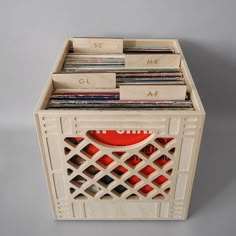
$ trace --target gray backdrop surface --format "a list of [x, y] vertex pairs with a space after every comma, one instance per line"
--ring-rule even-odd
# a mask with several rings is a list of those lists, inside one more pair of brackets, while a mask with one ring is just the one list
[[[236, 159], [234, 150], [236, 139], [235, 111], [236, 103], [235, 94], [236, 80], [235, 76], [236, 62], [236, 0], [196, 1], [192, 0], [166, 1], [157, 0], [95, 1], [66, 1], [58, 0], [44, 1], [12, 1], [1, 1], [0, 14], [0, 67], [1, 71], [0, 118], [0, 235], [66, 235], [70, 234], [91, 235], [141, 235], [149, 233], [161, 235], [235, 235], [236, 200]], [[73, 36], [106, 36], [130, 38], [175, 38], [179, 39], [200, 95], [207, 113], [206, 125], [196, 175], [188, 220], [184, 222], [84, 222], [58, 222], [53, 220], [32, 115], [34, 108], [60, 49], [66, 39]]]

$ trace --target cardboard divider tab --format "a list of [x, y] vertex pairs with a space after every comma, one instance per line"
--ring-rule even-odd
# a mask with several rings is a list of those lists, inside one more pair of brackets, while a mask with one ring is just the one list
[[66, 74], [53, 74], [53, 78], [54, 88], [57, 89], [98, 89], [107, 88], [111, 89], [116, 88], [116, 74], [114, 73], [80, 73], [72, 74], [74, 73], [70, 73]]
[[184, 85], [145, 85], [139, 86], [141, 85], [134, 86], [130, 86], [126, 85], [128, 86], [120, 86], [120, 100], [183, 100], [185, 99], [186, 91], [186, 86]]
[[163, 68], [178, 69], [180, 65], [181, 56], [178, 54], [131, 54], [126, 54], [125, 57], [125, 67], [130, 68]]
[[116, 53], [123, 53], [123, 39], [107, 38], [73, 38], [72, 40], [74, 52], [77, 53], [85, 53], [83, 54], [90, 53], [105, 53], [109, 54]]

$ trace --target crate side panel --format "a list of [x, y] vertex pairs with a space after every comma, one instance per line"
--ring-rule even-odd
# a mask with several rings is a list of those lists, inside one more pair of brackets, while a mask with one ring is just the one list
[[61, 127], [60, 118], [56, 117], [47, 117], [39, 115], [39, 130], [42, 141], [43, 151], [43, 157], [46, 164], [45, 166], [45, 170], [48, 177], [47, 180], [51, 190], [51, 198], [53, 206], [55, 213], [55, 217], [58, 219], [70, 217], [73, 215], [72, 206], [68, 198], [68, 193], [66, 187], [64, 169], [63, 151], [63, 147], [61, 141]]
[[[152, 202], [153, 200], [160, 201], [155, 219], [182, 219], [186, 205], [186, 192], [190, 188], [189, 171], [180, 169], [180, 158], [183, 164], [187, 160], [192, 167], [192, 159], [188, 156], [181, 155], [181, 148], [185, 145], [190, 156], [195, 152], [195, 139], [199, 132], [199, 115], [184, 116], [176, 114], [171, 116], [150, 114], [146, 115], [140, 112], [140, 116], [135, 116], [131, 113], [127, 112], [124, 114], [103, 114], [99, 112], [87, 115], [83, 113], [76, 112], [72, 115], [64, 114], [60, 116], [41, 114], [42, 126], [46, 132], [44, 136], [45, 140], [49, 137], [55, 139], [55, 134], [61, 147], [60, 150], [61, 154], [56, 154], [62, 162], [62, 167], [58, 171], [63, 173], [59, 189], [63, 197], [59, 199], [55, 197], [56, 204], [63, 200], [68, 204], [63, 214], [59, 206], [58, 215], [63, 219], [67, 219], [71, 217], [77, 219], [84, 219], [103, 218], [102, 212], [98, 213], [101, 216], [95, 216], [90, 213], [88, 218], [86, 215], [86, 204], [81, 204], [84, 199], [96, 202], [100, 202], [107, 193], [114, 202], [127, 201], [133, 193], [138, 198], [137, 202], [142, 201]], [[98, 123], [95, 130], [114, 130], [113, 122], [119, 119], [122, 126], [118, 127], [122, 130], [139, 130], [145, 127], [145, 130], [151, 129], [154, 135], [139, 144], [128, 147], [114, 147], [107, 146], [92, 139], [87, 134], [88, 131], [94, 128], [94, 123]], [[139, 167], [135, 169], [126, 164], [129, 156], [137, 155], [143, 160]], [[97, 161], [105, 155], [109, 155], [112, 158], [114, 163], [107, 168], [102, 167]], [[154, 163], [161, 155], [165, 155], [171, 160], [168, 165], [163, 168]], [[153, 145], [158, 151], [157, 153], [148, 157], [140, 152], [148, 145]], [[123, 165], [128, 171], [124, 176], [120, 177], [115, 175], [112, 171], [119, 164]], [[148, 165], [156, 169], [156, 173], [147, 178], [139, 172]], [[83, 150], [86, 146], [91, 144], [100, 150], [91, 158]], [[157, 189], [153, 181], [161, 175], [168, 179], [165, 186]], [[155, 140], [159, 137], [172, 137], [175, 139], [165, 147]], [[106, 175], [111, 176], [114, 181], [109, 187], [101, 185], [99, 181]], [[126, 180], [132, 177], [134, 174], [142, 181], [134, 187], [130, 187]], [[85, 172], [92, 165], [100, 169], [100, 173], [92, 177]], [[65, 142], [68, 137], [82, 137], [83, 140], [77, 145]], [[148, 184], [155, 190], [149, 194], [140, 193], [139, 189]], [[120, 195], [111, 191], [120, 184], [126, 189], [124, 194]], [[96, 195], [91, 194], [88, 190], [93, 184], [101, 189]], [[74, 162], [76, 154], [85, 161], [79, 168]], [[119, 159], [114, 153], [122, 149], [127, 153]], [[184, 140], [191, 140], [193, 148], [189, 152]], [[83, 180], [82, 187], [75, 182], [75, 178]], [[158, 198], [161, 196], [167, 199], [168, 204]], [[57, 190], [55, 182], [51, 182], [55, 189], [55, 194]], [[126, 213], [123, 218], [129, 218], [128, 215], [133, 213]], [[50, 163], [50, 150], [48, 150], [48, 158]], [[45, 123], [49, 124], [46, 131]], [[130, 126], [131, 122], [137, 126]], [[183, 187], [180, 183], [185, 183]], [[138, 119], [139, 123], [135, 123]], [[185, 176], [184, 180], [181, 176]], [[137, 209], [133, 211], [141, 211]]]

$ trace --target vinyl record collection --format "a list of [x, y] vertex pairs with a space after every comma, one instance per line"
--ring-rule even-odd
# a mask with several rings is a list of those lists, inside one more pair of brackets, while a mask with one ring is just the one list
[[[83, 109], [152, 109], [193, 110], [192, 103], [186, 88], [184, 77], [179, 65], [175, 66], [168, 66], [168, 60], [174, 58], [170, 56], [178, 56], [172, 47], [160, 46], [135, 45], [133, 46], [124, 46], [122, 53], [80, 53], [72, 48], [69, 49], [68, 53], [65, 57], [64, 63], [60, 73], [62, 76], [70, 74], [72, 75], [77, 74], [81, 76], [86, 75], [87, 80], [83, 82], [89, 84], [89, 77], [109, 73], [113, 74], [115, 78], [115, 86], [102, 89], [102, 84], [100, 84], [99, 89], [90, 85], [84, 89], [79, 88], [69, 89], [55, 89], [51, 96], [46, 109], [74, 109], [78, 108]], [[97, 78], [98, 85], [101, 78]], [[144, 64], [141, 60], [147, 59]], [[106, 84], [103, 79], [100, 82]]]

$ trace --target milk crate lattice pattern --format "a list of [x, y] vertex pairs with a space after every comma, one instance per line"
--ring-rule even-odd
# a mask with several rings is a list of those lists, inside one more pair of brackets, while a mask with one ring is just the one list
[[148, 142], [142, 142], [133, 148], [122, 150], [122, 147], [114, 147], [107, 149], [101, 148], [88, 137], [68, 137], [64, 139], [64, 150], [66, 161], [67, 180], [70, 194], [73, 199], [154, 199], [152, 200], [163, 199], [168, 200], [173, 188], [172, 179], [174, 174], [173, 165], [175, 161], [176, 141], [173, 137], [161, 137], [152, 134]]

